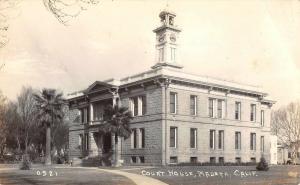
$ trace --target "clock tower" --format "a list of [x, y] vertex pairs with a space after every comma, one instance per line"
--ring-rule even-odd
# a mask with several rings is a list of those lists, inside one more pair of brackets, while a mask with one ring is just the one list
[[161, 22], [161, 26], [160, 26], [152, 31], [157, 34], [156, 35], [156, 60], [155, 58], [156, 63], [152, 68], [154, 69], [161, 66], [166, 66], [180, 69], [184, 67], [178, 64], [178, 36], [181, 31], [174, 23], [176, 15], [175, 13], [169, 11], [163, 10], [159, 15]]

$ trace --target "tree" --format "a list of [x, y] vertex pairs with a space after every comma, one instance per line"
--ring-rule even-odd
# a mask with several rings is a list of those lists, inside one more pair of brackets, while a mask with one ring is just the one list
[[278, 136], [278, 140], [283, 143], [287, 145], [292, 151], [292, 156], [291, 154], [293, 161], [297, 156], [297, 151], [299, 150], [300, 144], [300, 102], [293, 102], [288, 105], [277, 110], [272, 113], [272, 122], [271, 129], [273, 133], [274, 134]]
[[[42, 0], [46, 9], [54, 15], [61, 24], [67, 25], [70, 20], [78, 16], [83, 11], [87, 10], [89, 6], [93, 5], [97, 5], [100, 1], [101, 0]], [[4, 47], [7, 43], [8, 43], [9, 39], [7, 35], [9, 28], [9, 20], [11, 17], [10, 13], [11, 15], [12, 10], [16, 8], [16, 5], [22, 0], [0, 0], [0, 48]], [[3, 66], [5, 64], [0, 64], [0, 71]]]
[[43, 0], [44, 4], [48, 11], [49, 11], [56, 17], [59, 22], [65, 25], [73, 18], [77, 17], [82, 11], [87, 10], [87, 7], [90, 5], [94, 5], [98, 4], [100, 0]]
[[115, 158], [114, 165], [116, 166], [120, 166], [119, 161], [118, 142], [118, 137], [120, 137], [126, 139], [130, 137], [131, 131], [130, 126], [130, 122], [132, 118], [132, 114], [131, 113], [128, 109], [127, 107], [119, 107], [118, 105], [112, 106], [110, 105], [105, 108], [104, 113], [104, 123], [100, 128], [100, 132], [109, 133], [113, 134], [115, 137]]
[[34, 94], [35, 99], [37, 103], [36, 106], [39, 111], [38, 112], [38, 118], [41, 124], [43, 124], [46, 128], [46, 157], [45, 164], [50, 166], [51, 162], [51, 127], [53, 127], [55, 123], [56, 124], [61, 122], [64, 116], [63, 110], [63, 106], [65, 102], [63, 98], [63, 94], [58, 92], [54, 89], [48, 89], [44, 88], [41, 92]]
[[9, 102], [7, 106], [7, 108], [5, 116], [5, 120], [9, 134], [6, 139], [7, 141], [7, 146], [12, 149], [16, 148], [17, 149], [17, 153], [20, 153], [21, 151], [21, 147], [24, 143], [24, 134], [23, 132], [21, 119], [19, 114], [18, 113], [18, 107], [17, 103], [13, 102]]
[[7, 126], [5, 122], [5, 117], [7, 105], [7, 100], [1, 92], [0, 90], [0, 157], [3, 157], [6, 141], [6, 138], [8, 134], [8, 131]]
[[60, 155], [60, 151], [65, 148], [66, 144], [68, 140], [68, 135], [69, 127], [67, 123], [63, 122], [61, 124], [57, 124], [50, 130], [54, 130], [53, 134], [52, 135], [52, 140], [53, 144]]
[[0, 0], [0, 48], [4, 47], [8, 42], [9, 40], [7, 36], [7, 34], [9, 27], [8, 21], [10, 18], [10, 14], [12, 9], [15, 8], [15, 7], [18, 2], [18, 0]]
[[37, 124], [36, 113], [37, 115], [36, 102], [34, 98], [34, 90], [30, 87], [23, 87], [20, 94], [17, 98], [17, 110], [20, 120], [21, 124], [19, 128], [22, 129], [25, 149], [25, 154], [27, 154], [29, 145], [31, 144], [32, 138], [33, 133], [34, 135], [33, 129]]

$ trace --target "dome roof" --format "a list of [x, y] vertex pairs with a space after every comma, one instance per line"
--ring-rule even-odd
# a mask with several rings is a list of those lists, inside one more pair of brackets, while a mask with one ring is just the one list
[[159, 16], [162, 20], [165, 16], [166, 15], [168, 14], [173, 16], [174, 17], [177, 15], [175, 13], [165, 9], [166, 10], [164, 10], [161, 12], [160, 12]]

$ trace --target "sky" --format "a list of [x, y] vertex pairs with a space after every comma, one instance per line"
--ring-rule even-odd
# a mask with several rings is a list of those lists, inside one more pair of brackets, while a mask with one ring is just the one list
[[100, 0], [99, 4], [89, 7], [78, 16], [70, 21], [67, 26], [60, 23], [45, 7], [42, 0], [22, 0], [15, 9], [17, 13], [9, 19], [8, 44], [0, 50], [0, 65], [5, 64], [0, 71], [0, 89], [10, 100], [15, 100], [23, 85], [40, 89], [44, 87], [60, 89], [66, 94], [86, 88], [96, 80], [105, 80], [111, 78], [121, 78], [148, 70], [155, 64], [155, 34], [151, 31], [160, 25], [158, 14], [168, 5], [168, 9], [176, 13], [175, 24], [182, 29], [179, 41], [180, 64], [184, 66], [184, 72], [214, 77], [237, 82], [262, 86], [263, 90], [269, 94], [268, 98], [277, 101], [275, 108], [300, 99], [300, 0], [295, 0], [212, 0], [208, 1], [194, 0]]

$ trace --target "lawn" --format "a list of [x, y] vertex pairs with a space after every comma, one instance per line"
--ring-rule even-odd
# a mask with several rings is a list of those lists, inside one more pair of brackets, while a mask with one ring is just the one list
[[5, 168], [4, 166], [0, 166], [0, 185], [33, 185], [31, 184], [38, 185], [87, 185], [85, 184], [92, 185], [135, 185], [132, 181], [125, 177], [121, 176], [92, 169], [65, 168], [60, 168], [48, 167], [42, 166], [36, 167], [36, 166], [31, 170], [20, 170], [16, 168]]
[[[122, 167], [117, 170], [125, 170], [124, 171], [154, 178], [171, 185], [239, 185], [237, 184], [250, 185], [254, 184], [257, 185], [280, 185], [287, 184], [296, 185], [300, 184], [300, 166], [287, 165], [285, 166], [271, 166], [269, 171], [263, 172], [255, 170], [255, 166], [174, 166], [146, 168], [148, 167]], [[110, 173], [108, 173], [94, 169], [74, 168], [57, 168], [54, 166], [50, 167], [46, 167], [42, 165], [34, 166], [32, 170], [20, 170], [15, 166], [6, 166], [0, 165], [0, 185], [13, 185], [18, 184], [26, 185], [30, 184], [39, 185], [72, 185], [78, 185], [82, 184], [95, 185], [134, 185], [134, 183], [128, 178]]]
[[171, 185], [181, 185], [186, 184], [197, 185], [201, 184], [206, 185], [210, 184], [213, 185], [228, 185], [249, 184], [264, 185], [268, 184], [273, 185], [291, 184], [296, 185], [300, 184], [300, 166], [272, 166], [269, 171], [256, 171], [254, 166], [172, 166], [167, 166], [169, 167], [164, 167], [148, 169], [132, 170], [128, 170], [128, 172], [134, 173], [155, 178], [160, 180]]

